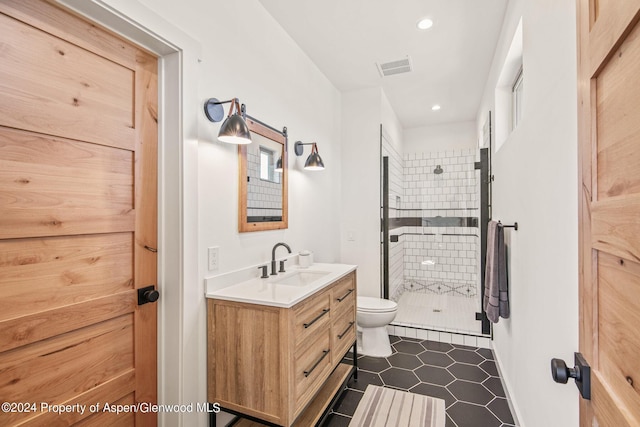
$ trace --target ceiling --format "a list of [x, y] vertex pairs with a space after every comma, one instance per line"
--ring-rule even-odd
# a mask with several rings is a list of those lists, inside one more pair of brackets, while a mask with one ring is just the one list
[[[259, 0], [266, 9], [339, 90], [346, 91], [382, 86], [403, 127], [408, 128], [475, 119], [501, 28], [508, 0]], [[405, 58], [411, 57], [412, 72], [383, 77], [379, 74], [376, 64]], [[416, 24], [422, 17], [429, 17], [435, 23], [430, 30], [418, 30]], [[431, 111], [434, 104], [441, 105], [440, 111]]]

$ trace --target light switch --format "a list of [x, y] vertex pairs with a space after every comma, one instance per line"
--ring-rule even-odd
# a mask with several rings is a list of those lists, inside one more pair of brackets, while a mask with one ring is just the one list
[[208, 270], [211, 271], [217, 271], [219, 267], [219, 247], [209, 247], [208, 250]]

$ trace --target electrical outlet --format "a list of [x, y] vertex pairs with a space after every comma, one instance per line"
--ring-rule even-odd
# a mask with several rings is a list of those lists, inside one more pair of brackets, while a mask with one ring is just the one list
[[208, 250], [208, 270], [211, 271], [217, 271], [219, 267], [219, 247], [209, 247]]

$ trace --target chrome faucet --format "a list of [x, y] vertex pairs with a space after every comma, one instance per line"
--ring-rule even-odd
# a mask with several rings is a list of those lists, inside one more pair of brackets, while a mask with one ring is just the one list
[[[271, 271], [271, 275], [277, 275], [276, 268], [275, 254], [277, 247], [281, 246], [285, 247], [288, 251], [289, 253], [293, 253], [290, 247], [285, 243], [280, 242], [280, 243], [275, 244], [272, 250]], [[281, 261], [280, 262], [280, 272], [284, 272], [284, 260], [283, 260]]]

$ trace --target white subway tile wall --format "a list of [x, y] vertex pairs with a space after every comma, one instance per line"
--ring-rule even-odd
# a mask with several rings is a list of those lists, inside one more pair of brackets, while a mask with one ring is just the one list
[[[408, 301], [409, 294], [415, 301], [419, 295], [438, 295], [454, 297], [443, 311], [448, 311], [450, 315], [440, 312], [436, 315], [425, 315], [430, 305], [405, 307], [400, 304], [398, 318], [413, 326], [433, 327], [450, 332], [467, 332], [475, 334], [480, 332], [480, 322], [475, 320], [475, 313], [480, 310], [480, 281], [479, 272], [480, 258], [479, 227], [462, 225], [479, 223], [480, 193], [479, 171], [475, 171], [475, 162], [479, 160], [479, 150], [469, 149], [421, 153], [407, 153], [402, 156], [383, 137], [382, 146], [383, 156], [389, 156], [389, 206], [390, 218], [404, 218], [403, 226], [391, 229], [390, 234], [398, 236], [398, 241], [390, 243], [389, 254], [390, 298], [400, 303]], [[458, 298], [469, 299], [468, 305]]]
[[281, 183], [260, 179], [260, 149], [258, 144], [247, 145], [247, 170], [249, 182], [247, 193], [247, 209], [249, 217], [282, 217], [282, 187]]

